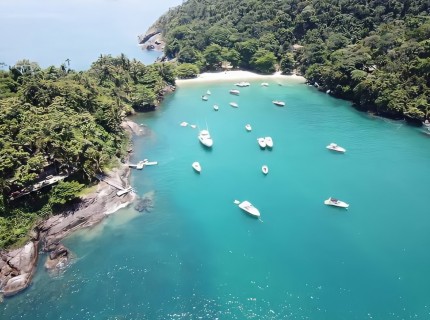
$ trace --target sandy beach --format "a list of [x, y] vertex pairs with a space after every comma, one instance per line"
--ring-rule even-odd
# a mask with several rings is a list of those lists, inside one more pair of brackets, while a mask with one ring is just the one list
[[247, 71], [236, 70], [238, 71], [207, 72], [198, 75], [197, 78], [189, 79], [177, 79], [175, 83], [179, 86], [187, 84], [209, 82], [243, 81], [260, 80], [265, 81], [289, 81], [306, 82], [306, 80], [303, 76], [293, 75], [282, 75], [279, 71], [271, 75], [263, 75]]

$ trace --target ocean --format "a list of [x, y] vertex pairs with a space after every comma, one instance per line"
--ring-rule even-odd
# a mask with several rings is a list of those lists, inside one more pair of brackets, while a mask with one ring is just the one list
[[[134, 138], [133, 163], [146, 158], [159, 164], [132, 172], [131, 183], [140, 198], [148, 192], [155, 192], [155, 208], [149, 212], [138, 212], [131, 206], [117, 212], [92, 229], [79, 231], [63, 242], [76, 256], [74, 263], [60, 274], [50, 275], [44, 271], [42, 256], [32, 285], [22, 293], [0, 304], [0, 319], [410, 319], [428, 319], [430, 311], [430, 274], [428, 181], [430, 176], [430, 140], [419, 128], [358, 112], [348, 102], [336, 99], [302, 83], [285, 80], [269, 81], [269, 87], [262, 87], [259, 80], [251, 80], [251, 87], [241, 88], [239, 97], [230, 95], [234, 82], [181, 84], [155, 112], [136, 115], [133, 120], [147, 129], [148, 135]], [[248, 200], [261, 211], [260, 219], [252, 218], [236, 206], [234, 200]], [[200, 129], [209, 129], [214, 141], [212, 149], [204, 148], [196, 138]], [[335, 197], [351, 204], [348, 210], [324, 205], [324, 199]], [[271, 150], [258, 148], [257, 137], [271, 136], [275, 144]], [[331, 141], [347, 149], [342, 155], [325, 149]], [[195, 160], [200, 162], [203, 171], [198, 175], [190, 166]], [[286, 101], [286, 107], [273, 106], [272, 100]], [[201, 96], [208, 90], [212, 91], [208, 101], [202, 101]], [[260, 171], [264, 163], [270, 168], [266, 176]], [[251, 133], [244, 130], [247, 123], [252, 125]], [[197, 127], [179, 126], [184, 121]], [[233, 101], [238, 103], [238, 109], [228, 105]], [[219, 111], [214, 111], [213, 104], [219, 105]]]
[[27, 59], [37, 63], [43, 68], [53, 65], [59, 66], [70, 58], [70, 68], [77, 70], [86, 70], [101, 54], [117, 56], [123, 53], [130, 59], [136, 58], [146, 64], [152, 63], [160, 56], [160, 52], [143, 50], [138, 44], [138, 36], [145, 33], [150, 26], [164, 13], [170, 8], [181, 4], [182, 0], [165, 0], [155, 5], [153, 1], [145, 0], [95, 0], [89, 1], [81, 0], [67, 1], [45, 0], [38, 1], [28, 0], [0, 0], [0, 20], [3, 26], [2, 39], [0, 43], [0, 63], [13, 66], [18, 60]]

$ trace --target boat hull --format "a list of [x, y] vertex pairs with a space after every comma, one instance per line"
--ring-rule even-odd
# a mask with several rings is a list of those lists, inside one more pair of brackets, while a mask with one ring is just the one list
[[335, 202], [334, 202], [330, 199], [328, 199], [324, 201], [324, 204], [337, 207], [344, 208], [348, 208], [349, 206], [350, 205], [342, 201], [338, 200]]

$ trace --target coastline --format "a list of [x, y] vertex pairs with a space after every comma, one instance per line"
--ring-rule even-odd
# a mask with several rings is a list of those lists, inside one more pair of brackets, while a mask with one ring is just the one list
[[188, 84], [203, 83], [215, 82], [238, 81], [254, 80], [277, 81], [293, 81], [301, 83], [305, 83], [307, 81], [305, 77], [294, 74], [292, 75], [283, 75], [279, 72], [269, 75], [263, 75], [255, 73], [249, 71], [237, 70], [231, 70], [233, 71], [211, 72], [207, 72], [199, 74], [197, 78], [187, 79], [176, 79], [176, 85], [179, 86]]
[[[64, 238], [78, 230], [96, 225], [109, 215], [131, 204], [136, 198], [136, 194], [131, 192], [119, 197], [116, 188], [104, 181], [100, 181], [94, 191], [80, 198], [79, 202], [72, 204], [64, 210], [50, 217], [36, 225], [31, 232], [31, 238], [23, 247], [8, 251], [0, 251], [0, 301], [2, 295], [6, 297], [15, 295], [26, 289], [30, 284], [38, 264], [39, 248], [44, 252], [48, 253], [44, 266], [47, 271], [61, 271], [73, 258], [71, 252], [60, 243]], [[118, 161], [118, 165], [105, 174], [105, 178], [111, 183], [125, 187], [129, 187], [130, 167]], [[124, 120], [122, 126], [129, 136], [135, 135], [140, 136], [145, 134], [139, 125], [129, 120]]]

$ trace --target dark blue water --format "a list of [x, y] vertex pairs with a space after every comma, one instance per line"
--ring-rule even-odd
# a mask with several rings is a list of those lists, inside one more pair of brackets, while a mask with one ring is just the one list
[[0, 61], [9, 65], [14, 65], [18, 60], [25, 59], [36, 62], [43, 68], [52, 65], [58, 66], [70, 58], [70, 68], [77, 70], [85, 70], [102, 54], [109, 54], [116, 56], [123, 53], [131, 59], [135, 58], [147, 64], [153, 63], [160, 53], [144, 51], [138, 45], [137, 35], [144, 34], [157, 18], [171, 7], [181, 4], [181, 0], [165, 0], [155, 5], [153, 1], [145, 0], [98, 0], [86, 1], [82, 0], [68, 1], [44, 0], [37, 1], [29, 0], [0, 0], [0, 20], [2, 24], [2, 29], [0, 45]]
[[[156, 112], [137, 116], [134, 120], [146, 126], [150, 135], [134, 139], [135, 147], [134, 161], [145, 158], [158, 161], [158, 165], [133, 172], [131, 183], [140, 195], [153, 190], [156, 196], [155, 209], [149, 213], [138, 213], [131, 207], [118, 212], [93, 229], [80, 231], [65, 242], [79, 258], [61, 276], [51, 277], [40, 266], [32, 286], [22, 294], [7, 300], [0, 307], [0, 319], [372, 319], [428, 319], [430, 302], [428, 291], [430, 280], [428, 181], [430, 174], [430, 140], [416, 129], [402, 123], [370, 117], [351, 108], [347, 102], [334, 99], [302, 84], [284, 82], [282, 87], [271, 82], [268, 88], [261, 88], [258, 82], [252, 82], [251, 87], [242, 89], [239, 98], [228, 95], [231, 83], [181, 85]], [[197, 129], [178, 125], [183, 121], [210, 129], [215, 144], [210, 151], [202, 147], [197, 138]], [[235, 199], [251, 201], [261, 212], [261, 220], [249, 217], [232, 203]], [[337, 197], [351, 204], [348, 210], [325, 206], [322, 202], [330, 196]], [[256, 138], [269, 135], [274, 139], [273, 151], [259, 149]], [[324, 147], [334, 141], [348, 150], [345, 154], [334, 154]], [[196, 160], [202, 164], [202, 174], [196, 174], [190, 166]], [[270, 102], [275, 98], [286, 101], [287, 106], [279, 109]], [[213, 93], [205, 103], [199, 98], [208, 88]], [[261, 172], [261, 164], [268, 164], [270, 171], [266, 177]], [[233, 109], [227, 104], [234, 99], [239, 103], [239, 108]], [[253, 132], [245, 132], [245, 123], [252, 124]], [[216, 113], [212, 107], [216, 102], [221, 109]]]

